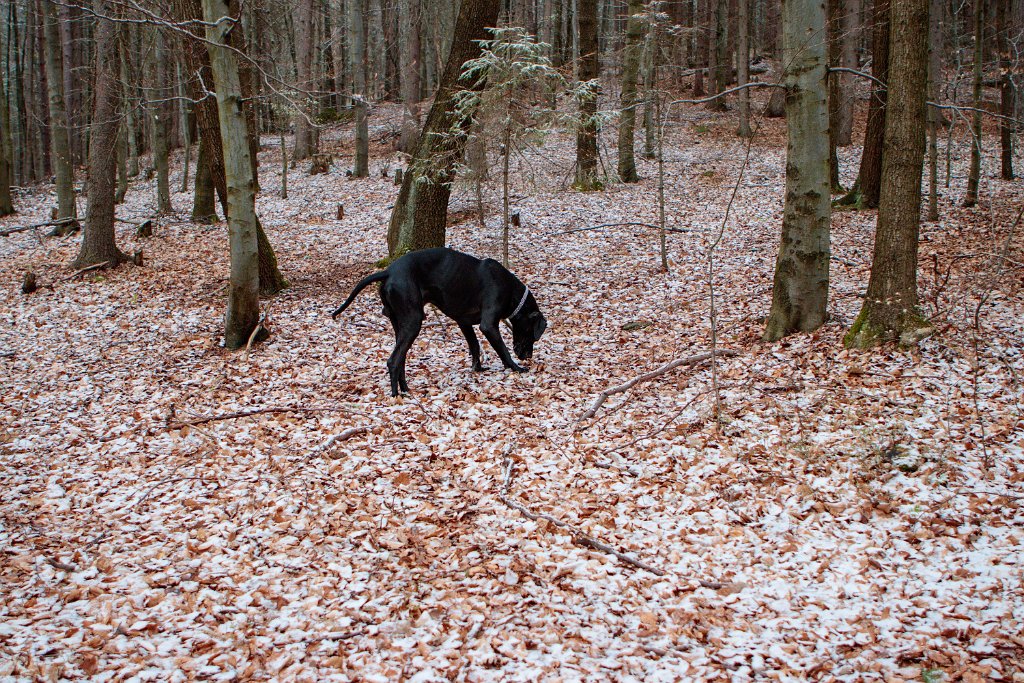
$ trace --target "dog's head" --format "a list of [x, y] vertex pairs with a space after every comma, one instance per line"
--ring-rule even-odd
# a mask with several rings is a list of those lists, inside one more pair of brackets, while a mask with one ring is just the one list
[[516, 356], [521, 360], [532, 359], [534, 343], [540, 339], [547, 326], [547, 321], [539, 310], [531, 295], [529, 303], [533, 303], [530, 311], [525, 310], [510, 321], [513, 334], [513, 349]]

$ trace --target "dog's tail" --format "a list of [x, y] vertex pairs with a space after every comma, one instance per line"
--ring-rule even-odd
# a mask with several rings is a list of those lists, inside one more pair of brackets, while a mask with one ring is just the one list
[[355, 287], [344, 303], [331, 313], [331, 317], [334, 319], [349, 306], [360, 292], [372, 283], [385, 280], [389, 277], [388, 271], [384, 270], [370, 275], [361, 280]]

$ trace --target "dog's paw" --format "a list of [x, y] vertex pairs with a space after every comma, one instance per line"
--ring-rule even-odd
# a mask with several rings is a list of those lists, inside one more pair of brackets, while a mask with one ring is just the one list
[[510, 368], [509, 369], [517, 373], [525, 373], [530, 372], [528, 368], [516, 365], [515, 365]]
[[483, 372], [488, 370], [488, 367], [479, 363], [475, 363], [472, 367], [472, 371], [477, 372]]

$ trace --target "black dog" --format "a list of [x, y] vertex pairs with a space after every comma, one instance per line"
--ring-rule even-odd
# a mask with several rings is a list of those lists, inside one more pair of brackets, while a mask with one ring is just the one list
[[385, 315], [391, 320], [397, 342], [387, 364], [393, 397], [409, 391], [405, 373], [406, 356], [421, 327], [424, 317], [423, 305], [430, 303], [456, 322], [467, 340], [475, 371], [485, 370], [481, 363], [480, 346], [472, 326], [477, 324], [507, 368], [520, 373], [527, 370], [513, 361], [499, 331], [499, 321], [509, 319], [513, 334], [513, 349], [520, 360], [531, 359], [534, 345], [546, 329], [547, 323], [529, 289], [496, 260], [478, 258], [447, 248], [434, 248], [409, 253], [392, 263], [387, 269], [366, 277], [357, 284], [345, 302], [331, 314], [334, 319], [347, 308], [363, 289], [374, 282], [382, 282], [380, 293]]

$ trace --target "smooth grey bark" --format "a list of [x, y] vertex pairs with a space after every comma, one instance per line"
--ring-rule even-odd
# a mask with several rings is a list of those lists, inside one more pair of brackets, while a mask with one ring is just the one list
[[[65, 104], [64, 92], [63, 55], [56, 6], [52, 0], [43, 0], [44, 10], [43, 18], [46, 48], [45, 65], [47, 78], [50, 125], [51, 157], [55, 174], [58, 205], [58, 220], [73, 220], [77, 218], [75, 195], [73, 165], [69, 137], [67, 111]], [[77, 225], [65, 224], [54, 230], [59, 234], [65, 234], [73, 229], [77, 229]]]
[[366, 92], [366, 34], [364, 20], [366, 5], [365, 0], [349, 0], [350, 71], [352, 76], [355, 117], [355, 154], [353, 166], [353, 176], [361, 178], [369, 176], [368, 161], [368, 130]]
[[[939, 86], [942, 76], [941, 72], [942, 62], [942, 27], [941, 23], [942, 11], [942, 0], [930, 0], [928, 80], [928, 96], [931, 101], [939, 101]], [[928, 151], [929, 195], [927, 220], [934, 221], [939, 219], [938, 204], [938, 147], [937, 143], [938, 129], [943, 121], [942, 111], [931, 106], [928, 110]]]
[[921, 200], [921, 182], [925, 143], [927, 74], [927, 48], [929, 0], [900, 0], [891, 4], [891, 44], [889, 66], [888, 95], [884, 142], [886, 150], [882, 164], [882, 185], [870, 279], [862, 310], [844, 340], [847, 347], [866, 348], [885, 341], [896, 340], [905, 345], [913, 344], [931, 332], [931, 326], [918, 313], [917, 276], [917, 261]]
[[[95, 103], [89, 138], [89, 164], [90, 174], [87, 192], [87, 212], [79, 254], [71, 266], [77, 269], [103, 263], [110, 267], [132, 259], [117, 248], [114, 229], [115, 189], [118, 130], [120, 125], [121, 85], [119, 77], [119, 23], [106, 19], [99, 19], [96, 26]], [[114, 3], [106, 0], [96, 0], [93, 7], [100, 16], [116, 18], [120, 14]]]
[[241, 87], [238, 66], [234, 53], [228, 49], [228, 35], [234, 23], [228, 19], [231, 15], [226, 0], [202, 0], [205, 21], [211, 24], [206, 27], [206, 35], [217, 98], [219, 126], [224, 153], [224, 165], [228, 197], [228, 226], [231, 264], [228, 291], [227, 312], [225, 318], [225, 347], [235, 349], [245, 346], [259, 324], [259, 279], [255, 203], [255, 188], [246, 119], [242, 104]]
[[313, 33], [313, 0], [300, 0], [297, 5], [295, 16], [295, 53], [300, 105], [301, 110], [296, 119], [295, 147], [292, 160], [296, 162], [310, 157], [315, 151], [313, 144], [313, 133], [310, 119], [312, 98], [301, 93], [312, 89]]
[[788, 66], [785, 71], [787, 135], [786, 187], [781, 242], [775, 270], [772, 305], [763, 337], [766, 341], [776, 341], [791, 333], [814, 331], [826, 321], [827, 313], [830, 249], [829, 126], [827, 95], [827, 61], [826, 12], [823, 0], [783, 0], [783, 63]]
[[618, 136], [618, 174], [621, 182], [634, 183], [639, 181], [635, 163], [634, 146], [636, 111], [641, 102], [637, 92], [637, 83], [643, 49], [644, 31], [643, 0], [629, 0], [626, 35], [623, 58], [622, 81], [620, 100], [620, 118]]

